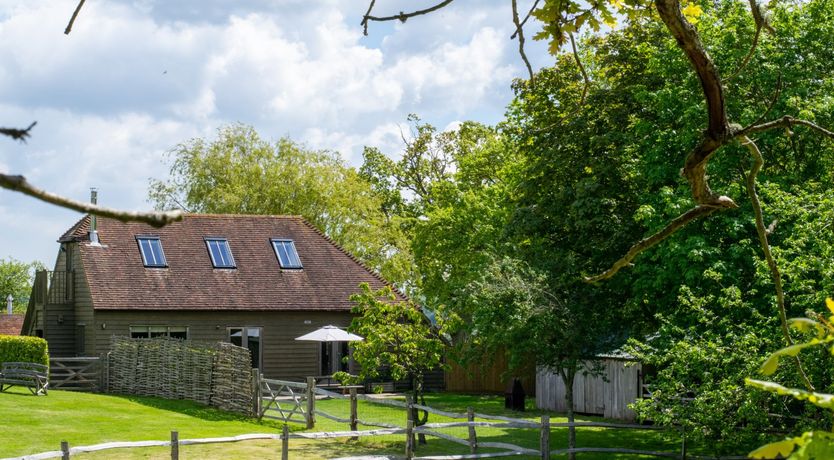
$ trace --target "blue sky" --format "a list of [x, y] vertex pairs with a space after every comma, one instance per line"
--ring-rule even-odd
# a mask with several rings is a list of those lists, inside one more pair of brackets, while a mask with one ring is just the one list
[[[37, 119], [30, 141], [24, 144], [0, 138], [0, 170], [26, 176], [34, 185], [77, 199], [88, 200], [90, 187], [98, 187], [100, 204], [132, 210], [148, 210], [147, 189], [149, 178], [167, 178], [166, 150], [193, 137], [211, 137], [219, 126], [232, 122], [250, 123], [267, 139], [288, 136], [311, 147], [339, 151], [349, 164], [359, 166], [363, 145], [376, 146], [395, 158], [401, 150], [400, 129], [409, 113], [417, 113], [424, 121], [444, 128], [466, 119], [492, 124], [499, 121], [512, 97], [511, 80], [526, 75], [512, 34], [510, 1], [460, 0], [431, 15], [410, 19], [406, 24], [372, 23], [366, 38], [359, 23], [367, 5], [366, 1], [308, 0], [267, 1], [183, 0], [87, 1], [69, 37], [62, 33], [77, 2], [73, 0], [0, 0], [0, 126], [22, 127]], [[0, 257], [53, 264], [59, 236], [82, 215], [65, 210], [0, 189]], [[427, 6], [434, 2], [378, 0], [374, 12], [381, 15]], [[550, 64], [544, 45], [532, 42], [528, 50], [535, 68]]]

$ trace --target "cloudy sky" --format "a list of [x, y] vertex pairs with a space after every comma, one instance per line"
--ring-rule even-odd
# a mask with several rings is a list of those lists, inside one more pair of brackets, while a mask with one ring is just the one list
[[[101, 205], [146, 211], [148, 178], [167, 178], [166, 150], [193, 137], [212, 137], [219, 126], [235, 121], [251, 124], [267, 139], [288, 136], [309, 146], [339, 151], [348, 163], [359, 166], [363, 145], [374, 145], [395, 157], [401, 149], [400, 128], [409, 113], [417, 113], [423, 120], [440, 127], [454, 126], [456, 121], [473, 120], [491, 124], [499, 121], [511, 96], [511, 79], [526, 75], [514, 42], [509, 40], [512, 28], [509, 0], [459, 0], [434, 14], [409, 20], [406, 24], [372, 23], [366, 38], [359, 24], [368, 2], [360, 0], [193, 0], [91, 0], [86, 3], [70, 35], [62, 34], [77, 0], [0, 0], [0, 127], [24, 127], [37, 120], [31, 139], [25, 144], [0, 137], [0, 171], [23, 175], [37, 186], [80, 200], [88, 200], [90, 187], [98, 187]], [[57, 237], [82, 215], [65, 210], [0, 189], [0, 257], [54, 264]], [[381, 15], [428, 6], [435, 2], [376, 0], [375, 13]], [[535, 68], [550, 63], [542, 44], [533, 44], [527, 49]]]

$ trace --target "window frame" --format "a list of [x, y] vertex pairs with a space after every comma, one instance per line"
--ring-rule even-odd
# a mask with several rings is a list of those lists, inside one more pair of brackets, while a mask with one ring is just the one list
[[[241, 345], [235, 345], [252, 351], [249, 345], [249, 337], [258, 337], [258, 358], [252, 357], [252, 364], [254, 365], [256, 360], [258, 366], [252, 366], [263, 371], [264, 349], [264, 334], [263, 336], [264, 326], [227, 326], [226, 331], [226, 341], [233, 344], [232, 339], [232, 330], [240, 330], [241, 336]], [[249, 335], [250, 330], [258, 332], [254, 335]]]
[[[294, 243], [294, 240], [286, 238], [271, 238], [270, 242], [279, 264], [280, 268], [286, 270], [301, 270], [304, 268], [296, 247]], [[294, 258], [298, 261], [298, 265], [289, 265], [285, 266], [282, 261], [278, 248], [279, 243], [282, 245], [287, 253], [288, 259]], [[292, 254], [288, 251], [286, 251], [285, 243], [288, 243], [292, 250]], [[292, 262], [289, 259], [287, 263]]]
[[[236, 264], [228, 239], [223, 237], [205, 237], [204, 239], [206, 246], [213, 268], [220, 269], [237, 269]], [[230, 260], [228, 265], [218, 265], [218, 264], [211, 247], [212, 243], [222, 243], [225, 245], [226, 251]], [[218, 249], [221, 247], [218, 244]]]
[[[163, 337], [172, 338], [180, 340], [189, 340], [191, 335], [189, 326], [169, 325], [159, 325], [142, 324], [138, 325], [129, 325], [129, 334], [130, 338], [151, 339], [149, 338]], [[174, 337], [170, 336], [172, 332], [181, 333], [181, 329], [185, 329], [185, 338]], [[142, 337], [134, 337], [134, 332], [138, 333], [143, 332], [148, 335]], [[163, 335], [151, 335], [154, 334], [158, 334], [162, 332], [158, 329], [165, 329]], [[146, 329], [143, 331], [139, 331], [135, 329]], [[172, 329], [179, 329], [176, 331], [172, 331]]]
[[[146, 268], [167, 268], [168, 266], [161, 240], [159, 236], [149, 235], [136, 235], [135, 238], [140, 251], [140, 255], [142, 259], [143, 265]], [[159, 257], [161, 258], [161, 262], [155, 263], [149, 263], [142, 242], [144, 241], [148, 242], [148, 247], [151, 252], [151, 256], [156, 260], [156, 256], [153, 255], [154, 249], [152, 246], [151, 242], [156, 242], [159, 252]]]

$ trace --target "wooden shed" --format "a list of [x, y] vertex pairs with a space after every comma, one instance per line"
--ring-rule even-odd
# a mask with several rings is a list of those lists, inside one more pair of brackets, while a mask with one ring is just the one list
[[[635, 413], [627, 406], [639, 398], [641, 393], [642, 365], [629, 356], [600, 356], [599, 361], [602, 367], [602, 375], [583, 375], [580, 371], [574, 378], [574, 410], [578, 413], [603, 416], [609, 418], [631, 421], [635, 419]], [[561, 377], [556, 373], [544, 368], [539, 368], [536, 380], [536, 404], [538, 408], [563, 412], [567, 410], [565, 398], [565, 387]]]

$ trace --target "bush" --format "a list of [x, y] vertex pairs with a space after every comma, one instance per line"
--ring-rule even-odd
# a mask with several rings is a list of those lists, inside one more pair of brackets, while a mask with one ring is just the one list
[[47, 344], [46, 340], [37, 337], [21, 336], [8, 336], [0, 335], [0, 363], [7, 362], [24, 362], [37, 363], [45, 365], [49, 365], [49, 360]]

